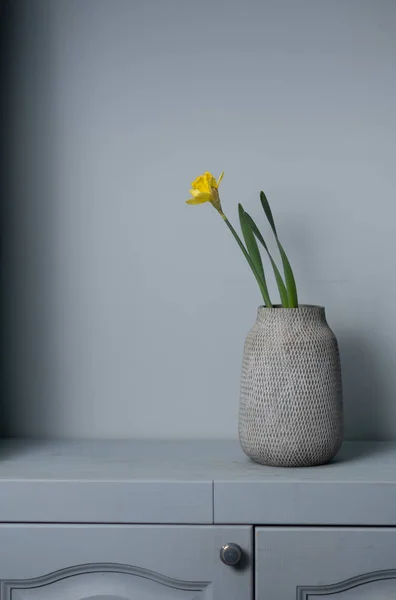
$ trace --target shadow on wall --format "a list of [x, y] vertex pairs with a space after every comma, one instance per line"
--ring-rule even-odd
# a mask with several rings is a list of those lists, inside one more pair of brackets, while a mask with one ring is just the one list
[[51, 398], [55, 392], [53, 366], [56, 359], [54, 302], [53, 298], [54, 290], [56, 235], [54, 219], [53, 127], [49, 70], [51, 66], [49, 34], [44, 27], [40, 32], [40, 43], [37, 43], [37, 33], [31, 25], [31, 11], [38, 11], [42, 5], [3, 1], [1, 17], [1, 99], [0, 114], [1, 122], [1, 378], [1, 434], [6, 435], [22, 433], [30, 421], [32, 434], [39, 432], [41, 425], [51, 411]]
[[348, 439], [367, 440], [386, 439], [385, 432], [390, 429], [386, 414], [381, 408], [389, 394], [384, 371], [391, 366], [384, 363], [384, 350], [380, 353], [376, 351], [373, 340], [360, 334], [348, 333], [338, 336], [339, 340], [342, 368], [344, 395], [345, 421]]
[[8, 91], [11, 83], [11, 70], [9, 66], [9, 60], [10, 40], [11, 36], [9, 18], [9, 6], [6, 7], [6, 0], [0, 0], [0, 38], [2, 42], [0, 46], [0, 84], [1, 88], [0, 99], [0, 262], [0, 314], [1, 318], [0, 337], [0, 384], [1, 388], [0, 401], [0, 434], [6, 434], [8, 429], [8, 417], [7, 404], [5, 400], [7, 393], [5, 378], [7, 367], [5, 363], [7, 359], [6, 348], [6, 325], [7, 319], [5, 307], [5, 271], [4, 248], [4, 236], [6, 228], [5, 214], [7, 209], [8, 189], [9, 182], [7, 177], [9, 165], [8, 146], [10, 134], [7, 117], [10, 111]]

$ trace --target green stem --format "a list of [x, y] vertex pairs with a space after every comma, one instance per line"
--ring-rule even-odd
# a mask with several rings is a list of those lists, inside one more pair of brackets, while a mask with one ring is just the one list
[[223, 219], [237, 242], [249, 265], [254, 275], [259, 286], [266, 306], [272, 309], [272, 304], [269, 297], [267, 292], [259, 275], [253, 264], [249, 254], [234, 228], [227, 218], [223, 213], [220, 213]]

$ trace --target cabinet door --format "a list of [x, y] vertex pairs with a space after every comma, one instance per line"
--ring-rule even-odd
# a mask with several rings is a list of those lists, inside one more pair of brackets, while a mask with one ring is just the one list
[[256, 600], [326, 600], [367, 600], [396, 599], [396, 528], [265, 528], [256, 529]]
[[[225, 600], [243, 600], [251, 598], [252, 583], [251, 546], [252, 542], [251, 527], [187, 526], [39, 525], [0, 525], [0, 600]], [[233, 567], [223, 564], [218, 555], [222, 545], [232, 541], [243, 549], [242, 559], [238, 565]]]

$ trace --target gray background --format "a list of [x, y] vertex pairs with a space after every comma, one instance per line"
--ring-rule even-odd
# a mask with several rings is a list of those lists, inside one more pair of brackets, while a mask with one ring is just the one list
[[226, 174], [221, 188], [223, 208], [237, 226], [237, 202], [241, 200], [269, 236], [258, 201], [258, 191], [264, 188], [271, 202], [278, 228], [293, 265], [302, 302], [326, 305], [329, 323], [339, 339], [343, 366], [348, 438], [396, 439], [395, 197], [396, 79], [396, 2], [386, 0], [13, 0], [6, 14], [6, 63], [2, 76], [6, 91], [2, 96], [3, 137], [2, 210], [3, 428], [6, 433], [53, 436], [160, 437], [236, 437], [240, 367], [244, 336], [253, 323], [260, 297], [255, 281], [228, 230], [210, 206], [190, 207], [184, 204], [192, 179], [205, 170]]

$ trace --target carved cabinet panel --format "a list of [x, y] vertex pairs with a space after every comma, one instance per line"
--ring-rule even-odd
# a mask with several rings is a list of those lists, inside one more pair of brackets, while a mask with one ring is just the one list
[[108, 563], [97, 563], [62, 569], [48, 575], [25, 580], [2, 581], [2, 598], [16, 600], [122, 600], [138, 598], [142, 600], [188, 600], [209, 598], [206, 594], [211, 588], [211, 582], [202, 582], [184, 581], [162, 576], [158, 573], [143, 569]]
[[396, 598], [396, 569], [379, 571], [362, 575], [331, 585], [309, 586], [298, 586], [297, 591], [297, 600], [312, 600], [321, 598], [323, 600], [323, 596], [331, 596], [335, 598], [346, 600], [374, 600]]
[[[225, 598], [232, 600], [250, 599], [252, 594], [251, 577], [251, 527], [177, 526], [35, 525], [2, 525], [0, 529], [0, 600], [221, 600]], [[234, 567], [223, 564], [218, 555], [222, 545], [231, 541], [236, 543], [243, 549], [243, 560], [240, 565]]]
[[354, 600], [388, 600], [396, 598], [396, 528], [321, 528], [281, 527], [267, 528], [263, 527], [256, 530], [256, 600], [267, 600], [271, 598], [278, 600]]

